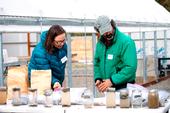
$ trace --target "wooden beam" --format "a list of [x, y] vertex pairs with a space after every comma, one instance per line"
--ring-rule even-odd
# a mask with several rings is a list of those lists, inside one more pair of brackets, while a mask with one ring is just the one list
[[162, 81], [166, 80], [170, 78], [170, 75], [166, 76], [158, 78], [158, 80], [154, 80], [146, 83], [140, 84], [141, 85], [145, 87], [149, 87], [150, 86], [158, 83]]

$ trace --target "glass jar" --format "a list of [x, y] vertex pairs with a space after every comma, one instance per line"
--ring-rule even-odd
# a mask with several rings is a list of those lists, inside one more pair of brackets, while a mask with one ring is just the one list
[[14, 106], [18, 106], [21, 105], [21, 97], [20, 88], [17, 87], [12, 89], [13, 91], [12, 99], [12, 103]]
[[112, 108], [116, 106], [115, 99], [115, 88], [108, 88], [106, 91], [106, 107], [108, 108]]
[[129, 92], [127, 89], [124, 89], [120, 90], [120, 107], [123, 108], [129, 108], [130, 106]]
[[7, 88], [5, 87], [0, 87], [0, 104], [6, 104], [7, 98]]
[[52, 93], [53, 97], [53, 104], [55, 105], [59, 105], [61, 101], [61, 89], [60, 89], [53, 91], [53, 95]]
[[50, 89], [48, 89], [44, 91], [45, 99], [45, 104], [44, 102], [45, 107], [52, 107], [53, 105], [53, 96], [52, 95], [53, 91]]
[[61, 94], [61, 103], [63, 107], [67, 107], [71, 106], [71, 102], [70, 93], [70, 88], [63, 88]]
[[142, 106], [142, 94], [141, 90], [135, 89], [136, 90], [132, 90], [131, 102], [132, 108], [141, 108]]
[[148, 96], [148, 107], [151, 108], [158, 108], [159, 106], [159, 98], [158, 91], [154, 89], [153, 89], [149, 91]]
[[29, 106], [37, 106], [38, 105], [37, 98], [37, 89], [35, 89], [29, 88]]
[[87, 88], [84, 92], [83, 97], [83, 103], [85, 108], [92, 108], [93, 106], [93, 96], [92, 92], [88, 89]]

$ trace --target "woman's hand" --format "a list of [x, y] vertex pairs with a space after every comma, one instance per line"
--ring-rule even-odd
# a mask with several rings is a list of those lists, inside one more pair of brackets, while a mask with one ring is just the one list
[[56, 82], [53, 86], [54, 91], [61, 89], [61, 86], [59, 82]]

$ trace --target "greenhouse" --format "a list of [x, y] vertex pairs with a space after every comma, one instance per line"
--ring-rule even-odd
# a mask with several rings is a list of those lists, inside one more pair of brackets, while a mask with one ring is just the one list
[[[93, 103], [89, 112], [93, 112], [101, 106], [99, 109], [110, 112], [109, 106], [114, 103], [109, 98], [111, 98], [116, 102], [116, 104], [111, 106], [113, 110], [123, 112], [120, 108], [125, 107], [125, 112], [144, 112], [155, 106], [149, 103], [149, 93], [153, 91], [157, 91], [159, 95], [159, 106], [156, 106], [157, 109], [150, 109], [150, 112], [168, 112], [170, 105], [169, 99], [170, 91], [169, 83], [170, 77], [169, 73], [170, 69], [170, 13], [162, 6], [163, 2], [159, 4], [153, 0], [138, 0], [126, 1], [120, 0], [94, 1], [69, 0], [55, 1], [47, 7], [46, 4], [49, 4], [49, 1], [44, 0], [39, 7], [40, 2], [31, 0], [21, 1], [23, 0], [2, 0], [0, 3], [0, 58], [0, 94], [2, 98], [2, 93], [6, 88], [6, 98], [5, 105], [0, 103], [0, 112], [41, 112], [55, 112], [55, 107], [59, 109], [59, 112], [74, 112], [74, 110], [70, 108], [76, 103], [76, 105], [82, 105], [86, 101], [86, 97], [82, 97], [87, 93], [93, 96], [89, 98], [94, 98]], [[116, 89], [116, 84], [113, 79], [114, 73], [111, 77], [107, 77], [102, 80], [103, 84], [109, 78], [113, 86], [102, 92], [96, 84], [96, 80], [95, 76], [96, 70], [96, 48], [100, 40], [97, 33], [94, 28], [97, 18], [102, 15], [105, 15], [114, 20], [117, 28], [120, 31], [133, 40], [135, 44], [136, 50], [137, 65], [135, 73], [135, 83], [131, 84], [127, 82], [126, 88]], [[61, 43], [67, 43], [67, 48], [66, 59], [61, 59], [61, 63], [65, 63], [64, 74], [59, 77], [63, 76], [63, 80], [58, 90], [61, 91], [61, 104], [60, 102], [56, 104], [59, 100], [55, 101], [56, 97], [58, 99], [53, 82], [53, 77], [55, 74], [51, 66], [52, 57], [50, 57], [49, 61], [50, 69], [38, 69], [39, 64], [33, 63], [36, 68], [31, 70], [31, 76], [29, 71], [29, 67], [35, 54], [34, 49], [42, 41], [40, 38], [44, 32], [49, 30], [54, 25], [61, 25], [66, 32], [64, 41], [58, 41]], [[24, 95], [28, 95], [28, 105], [30, 101], [30, 92], [37, 91], [37, 99], [45, 95], [45, 99], [49, 93], [47, 93], [47, 88], [51, 89], [53, 96], [52, 105], [43, 100], [46, 107], [50, 107], [50, 110], [40, 108], [42, 103], [37, 100], [37, 104], [31, 106], [38, 106], [33, 109], [29, 109], [30, 106], [23, 108], [27, 111], [22, 110], [22, 104], [14, 103], [9, 102], [13, 101], [14, 91], [21, 90], [21, 101]], [[140, 105], [135, 106], [144, 108], [144, 110], [134, 110], [133, 90], [139, 90], [142, 92], [140, 96], [142, 100]], [[128, 89], [130, 101], [128, 106], [120, 103], [125, 100], [121, 100], [121, 94], [123, 89]], [[72, 106], [68, 109], [60, 109], [58, 105], [63, 105], [63, 101], [67, 103], [66, 106]], [[8, 111], [6, 107], [9, 103], [18, 107], [18, 109], [11, 107]], [[133, 54], [129, 53], [130, 64], [134, 61]], [[68, 98], [74, 99], [73, 105], [72, 102], [68, 105]], [[63, 98], [62, 95], [68, 96], [67, 91], [70, 93], [71, 97]], [[80, 112], [81, 106], [74, 109]], [[61, 71], [60, 67], [53, 67], [57, 70]], [[110, 93], [114, 93], [111, 97], [108, 97]], [[83, 108], [85, 113], [88, 110]], [[108, 55], [108, 59], [113, 57]], [[146, 100], [146, 95], [145, 90], [148, 95]], [[106, 74], [107, 69], [103, 70]], [[105, 4], [105, 8], [101, 8]], [[107, 59], [103, 62], [107, 63]], [[112, 72], [114, 69], [108, 70]], [[112, 96], [116, 96], [114, 100]], [[49, 55], [45, 54], [46, 58]], [[166, 103], [163, 99], [166, 98]], [[90, 106], [85, 105], [85, 108]], [[101, 107], [106, 106], [104, 109]], [[43, 59], [40, 63], [43, 63]], [[32, 78], [33, 74], [35, 78]], [[145, 102], [148, 102], [145, 106]], [[120, 94], [120, 99], [118, 99]], [[92, 100], [87, 101], [91, 102]]]

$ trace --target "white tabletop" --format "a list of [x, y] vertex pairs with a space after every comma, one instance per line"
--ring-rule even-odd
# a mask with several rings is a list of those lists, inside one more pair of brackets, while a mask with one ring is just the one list
[[95, 106], [92, 108], [84, 108], [84, 106], [73, 106], [67, 109], [66, 108], [66, 113], [98, 113], [96, 112], [103, 113], [165, 113], [169, 110], [170, 104], [170, 103], [167, 103], [169, 104], [164, 107], [160, 107], [156, 109], [150, 109], [146, 107], [142, 108], [121, 108], [118, 106], [115, 108], [106, 108], [106, 106]]
[[58, 106], [46, 107], [43, 105], [39, 105], [36, 107], [31, 107], [27, 105], [18, 106], [8, 105], [0, 105], [0, 113], [5, 113], [3, 112], [12, 113], [10, 112], [15, 113], [55, 113], [53, 112], [57, 113], [55, 112], [60, 113], [64, 113], [64, 108], [63, 110], [62, 106]]
[[81, 113], [95, 113], [99, 112], [106, 113], [114, 113], [112, 112], [119, 113], [165, 113], [169, 110], [170, 106], [170, 101], [168, 101], [165, 105], [165, 107], [160, 107], [156, 109], [149, 109], [148, 107], [138, 108], [121, 108], [118, 106], [117, 106], [114, 108], [106, 108], [106, 106], [94, 106], [91, 108], [84, 108], [84, 106], [82, 105], [72, 105], [69, 107], [63, 107], [60, 105], [53, 105], [52, 107], [48, 108], [42, 105], [38, 105], [37, 107], [31, 107], [27, 105], [18, 106], [14, 106], [10, 104], [4, 105], [0, 105], [0, 113], [5, 113], [3, 112], [10, 113], [10, 112], [17, 113], [49, 113]]

